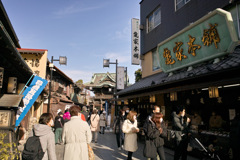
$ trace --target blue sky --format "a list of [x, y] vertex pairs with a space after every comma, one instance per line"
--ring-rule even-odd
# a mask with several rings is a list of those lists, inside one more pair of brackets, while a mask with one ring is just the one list
[[141, 67], [138, 65], [131, 65], [131, 18], [139, 18], [140, 10], [139, 0], [34, 0], [2, 0], [3, 4], [19, 40], [19, 42], [22, 48], [44, 49], [48, 49], [48, 59], [53, 55], [55, 59], [61, 56], [67, 56], [68, 59], [67, 66], [60, 66], [57, 61], [53, 63], [76, 82], [79, 79], [83, 79], [84, 83], [90, 81], [93, 73], [104, 73], [108, 72], [115, 73], [115, 65], [110, 65], [110, 68], [103, 68], [103, 58], [110, 58], [110, 62], [115, 62], [117, 58], [120, 66], [128, 67], [128, 74], [130, 79], [130, 83], [134, 83], [135, 79], [134, 72]]

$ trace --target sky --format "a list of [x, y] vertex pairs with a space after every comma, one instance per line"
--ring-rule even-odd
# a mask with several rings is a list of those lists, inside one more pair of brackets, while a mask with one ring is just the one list
[[3, 4], [14, 29], [18, 38], [21, 48], [42, 49], [48, 49], [48, 59], [50, 60], [52, 55], [57, 60], [61, 56], [67, 56], [67, 66], [62, 65], [60, 66], [57, 61], [53, 63], [75, 82], [80, 79], [82, 79], [84, 83], [91, 81], [92, 73], [116, 73], [116, 67], [112, 63], [109, 68], [103, 68], [103, 59], [110, 59], [110, 62], [115, 62], [118, 58], [118, 66], [123, 66], [127, 68], [130, 83], [135, 83], [135, 77], [134, 72], [141, 67], [138, 65], [131, 65], [131, 18], [140, 18], [140, 0], [2, 0]]

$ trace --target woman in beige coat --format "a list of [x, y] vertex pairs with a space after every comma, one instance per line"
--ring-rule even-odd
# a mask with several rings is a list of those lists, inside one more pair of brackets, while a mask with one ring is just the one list
[[133, 152], [134, 152], [138, 149], [137, 140], [137, 133], [139, 132], [139, 128], [137, 126], [137, 121], [136, 117], [137, 113], [138, 112], [132, 111], [131, 110], [127, 116], [127, 118], [124, 122], [122, 128], [123, 133], [125, 133], [124, 146], [124, 148], [127, 152], [128, 150], [128, 159], [126, 160], [132, 160], [132, 156]]
[[99, 125], [100, 118], [98, 114], [97, 113], [97, 109], [94, 109], [93, 111], [93, 115], [92, 113], [90, 119], [91, 123], [90, 127], [92, 132], [93, 138], [93, 139], [95, 142], [96, 143], [97, 143], [98, 133], [100, 130], [100, 123]]
[[62, 139], [64, 144], [65, 144], [64, 159], [65, 160], [88, 160], [88, 147], [87, 145], [91, 142], [92, 138], [92, 136], [90, 128], [87, 122], [82, 120], [81, 117], [81, 111], [80, 107], [76, 106], [72, 106], [70, 109], [71, 118], [70, 121], [64, 124]]

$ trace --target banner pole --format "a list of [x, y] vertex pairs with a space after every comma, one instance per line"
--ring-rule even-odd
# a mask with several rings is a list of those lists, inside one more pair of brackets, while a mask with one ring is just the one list
[[21, 95], [23, 91], [28, 84], [32, 78], [34, 75], [35, 77], [35, 72], [29, 79], [28, 81], [23, 88], [19, 94], [20, 95]]

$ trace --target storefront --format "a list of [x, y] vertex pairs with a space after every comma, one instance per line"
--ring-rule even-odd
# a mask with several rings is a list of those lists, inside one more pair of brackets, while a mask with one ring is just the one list
[[[120, 100], [128, 100], [130, 108], [135, 109], [139, 114], [140, 128], [147, 116], [152, 110], [154, 105], [159, 105], [166, 121], [168, 125], [169, 132], [172, 127], [172, 112], [177, 105], [185, 105], [187, 114], [193, 121], [194, 117], [194, 113], [198, 113], [202, 117], [196, 126], [190, 126], [194, 135], [200, 138], [204, 144], [208, 139], [208, 136], [213, 135], [218, 137], [220, 146], [224, 146], [224, 153], [228, 153], [229, 145], [229, 139], [230, 125], [231, 121], [240, 110], [240, 94], [239, 90], [240, 82], [240, 78], [239, 74], [240, 68], [240, 49], [238, 45], [238, 39], [231, 20], [229, 13], [222, 10], [218, 9], [200, 19], [196, 22], [159, 44], [157, 50], [160, 60], [160, 64], [162, 72], [146, 77], [133, 85], [117, 93]], [[210, 118], [213, 111], [217, 113], [221, 117], [219, 126], [210, 125]], [[166, 145], [173, 147], [172, 140], [170, 134], [166, 140]]]

